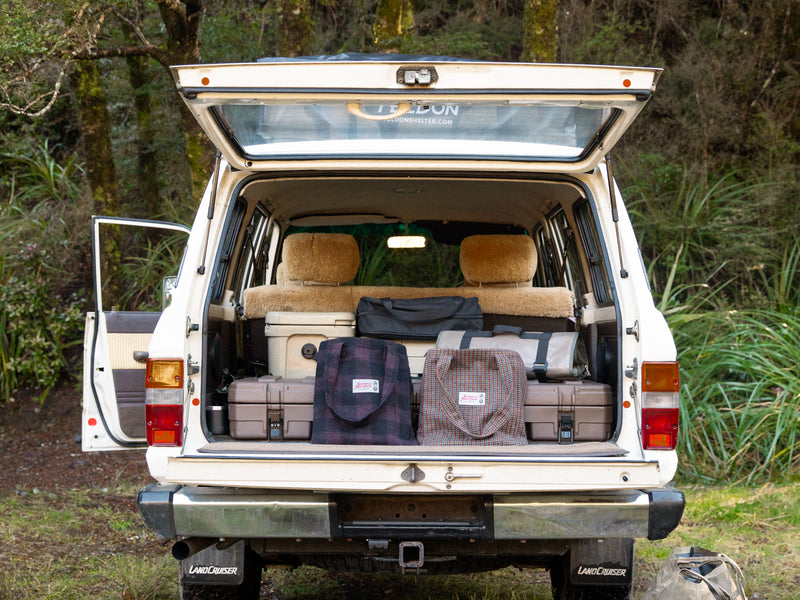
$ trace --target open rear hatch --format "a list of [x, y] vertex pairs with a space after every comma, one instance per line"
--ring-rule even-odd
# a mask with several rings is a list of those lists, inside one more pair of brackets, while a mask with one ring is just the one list
[[592, 170], [622, 135], [653, 93], [661, 69], [530, 64], [506, 64], [471, 62], [366, 62], [288, 62], [172, 67], [176, 83], [192, 113], [228, 162], [239, 170], [263, 171], [286, 168], [286, 162], [312, 159], [338, 165], [364, 167], [364, 161], [392, 159], [392, 168], [405, 161], [424, 168], [438, 167], [433, 163], [478, 160], [496, 164], [481, 163], [482, 170], [496, 168], [498, 163], [511, 163], [523, 170], [578, 173]]

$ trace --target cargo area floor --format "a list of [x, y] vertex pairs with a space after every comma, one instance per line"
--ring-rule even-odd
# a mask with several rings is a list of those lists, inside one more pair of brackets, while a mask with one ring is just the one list
[[285, 455], [310, 454], [316, 459], [323, 458], [327, 454], [340, 456], [344, 455], [357, 456], [384, 456], [406, 460], [418, 457], [454, 456], [479, 458], [485, 456], [493, 458], [504, 457], [583, 457], [592, 458], [625, 456], [629, 452], [613, 442], [579, 442], [561, 445], [552, 443], [530, 443], [526, 446], [442, 446], [328, 445], [291, 442], [241, 441], [230, 440], [210, 443], [198, 449], [198, 453], [210, 455]]

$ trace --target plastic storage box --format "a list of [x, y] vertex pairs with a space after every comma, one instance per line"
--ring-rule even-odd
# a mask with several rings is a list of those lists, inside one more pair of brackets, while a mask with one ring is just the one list
[[528, 438], [535, 442], [556, 442], [563, 444], [588, 441], [606, 441], [610, 438], [613, 419], [613, 400], [610, 386], [592, 381], [575, 381], [559, 383], [540, 383], [536, 381], [529, 381], [524, 409], [524, 417]]
[[228, 409], [230, 433], [233, 438], [238, 439], [281, 441], [310, 440], [313, 417], [313, 404], [314, 378], [288, 380], [267, 376], [258, 378], [247, 378], [235, 381], [230, 385], [228, 395]]

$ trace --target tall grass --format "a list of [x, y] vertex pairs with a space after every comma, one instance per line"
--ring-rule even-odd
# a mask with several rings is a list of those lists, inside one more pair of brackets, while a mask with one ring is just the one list
[[627, 190], [631, 216], [640, 238], [658, 308], [668, 317], [680, 354], [683, 408], [681, 414], [681, 470], [683, 477], [707, 482], [738, 481], [749, 483], [800, 476], [800, 273], [800, 241], [782, 242], [775, 216], [765, 209], [768, 197], [782, 188], [776, 183], [762, 183], [743, 173], [727, 173], [718, 178], [685, 165], [666, 164], [658, 155], [640, 158], [628, 174], [636, 184]]
[[[104, 308], [114, 306], [119, 310], [160, 311], [164, 278], [178, 274], [186, 241], [186, 234], [182, 232], [146, 230], [136, 227], [123, 229], [123, 253], [112, 272], [104, 274], [104, 285], [110, 288], [103, 290]], [[108, 295], [106, 291], [119, 291]]]
[[672, 318], [671, 323], [680, 352], [679, 360], [682, 368], [681, 459], [683, 476], [707, 482], [721, 481], [753, 483], [797, 477], [800, 473], [800, 312], [751, 310], [686, 314]]
[[628, 166], [626, 176], [636, 183], [625, 189], [628, 208], [639, 238], [651, 285], [658, 302], [674, 311], [691, 305], [697, 292], [713, 288], [716, 302], [721, 305], [766, 307], [764, 284], [781, 270], [781, 254], [784, 250], [778, 232], [791, 230], [778, 225], [774, 212], [767, 209], [769, 199], [782, 188], [778, 183], [760, 181], [745, 173], [732, 172], [716, 175], [699, 171], [688, 165], [665, 164], [662, 157], [654, 155], [641, 158], [639, 162]]
[[22, 387], [37, 390], [42, 400], [68, 368], [70, 361], [66, 354], [80, 342], [81, 313], [85, 300], [81, 291], [84, 253], [81, 248], [81, 234], [75, 224], [83, 207], [80, 191], [81, 170], [73, 155], [59, 163], [45, 142], [25, 155], [0, 155], [0, 405]]
[[781, 310], [789, 310], [793, 307], [800, 307], [800, 241], [794, 240], [793, 243], [786, 244], [779, 258], [775, 263], [772, 269], [763, 268], [759, 270], [762, 280], [762, 286], [765, 291], [765, 295], [773, 306]]

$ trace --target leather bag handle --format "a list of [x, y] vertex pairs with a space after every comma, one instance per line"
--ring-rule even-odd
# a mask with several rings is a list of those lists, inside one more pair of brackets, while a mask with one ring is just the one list
[[324, 395], [326, 405], [336, 418], [346, 424], [352, 426], [357, 426], [364, 423], [386, 404], [397, 383], [397, 378], [393, 378], [392, 386], [386, 386], [386, 370], [387, 356], [389, 349], [386, 345], [383, 348], [383, 356], [384, 374], [383, 378], [380, 403], [363, 417], [357, 418], [348, 415], [344, 415], [332, 405], [331, 398], [331, 392], [335, 387], [342, 356], [346, 353], [346, 343], [339, 341], [340, 349], [335, 355], [335, 359], [326, 370], [325, 377], [326, 389]]
[[436, 308], [423, 311], [414, 311], [404, 310], [399, 307], [395, 307], [393, 299], [385, 298], [379, 300], [384, 309], [393, 317], [401, 321], [412, 322], [428, 322], [453, 316], [463, 305], [465, 298], [458, 297], [454, 297], [452, 305], [446, 305], [440, 308]]

